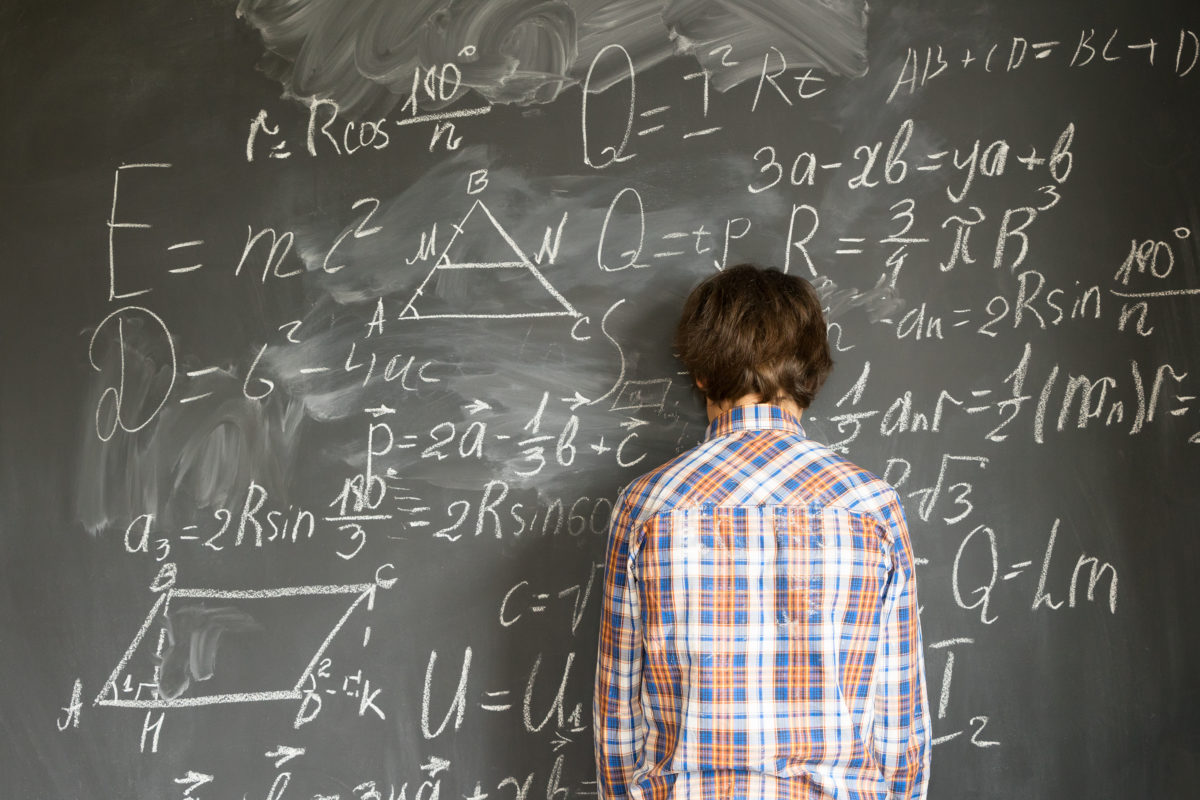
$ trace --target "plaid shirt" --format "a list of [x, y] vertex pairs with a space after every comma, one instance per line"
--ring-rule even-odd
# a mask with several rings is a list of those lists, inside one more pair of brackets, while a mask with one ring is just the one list
[[627, 486], [617, 501], [607, 552], [594, 711], [599, 784], [603, 800], [661, 800], [925, 798], [928, 777], [930, 732], [912, 550], [897, 493], [887, 484], [806, 437], [798, 421], [775, 405], [738, 406], [714, 420], [701, 444]]

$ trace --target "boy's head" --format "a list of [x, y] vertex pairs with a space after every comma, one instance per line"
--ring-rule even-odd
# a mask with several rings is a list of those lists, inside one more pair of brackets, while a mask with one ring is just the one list
[[699, 283], [686, 299], [674, 338], [674, 349], [711, 405], [722, 406], [753, 396], [762, 402], [793, 401], [801, 410], [808, 407], [833, 367], [820, 300], [811, 284], [803, 278], [744, 264], [722, 270]]

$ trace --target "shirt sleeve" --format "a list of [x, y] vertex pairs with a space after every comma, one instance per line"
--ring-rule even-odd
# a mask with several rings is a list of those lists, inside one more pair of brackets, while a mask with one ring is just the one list
[[872, 749], [877, 762], [883, 767], [889, 790], [889, 800], [925, 800], [927, 789], [930, 763], [931, 735], [913, 553], [902, 507], [893, 490], [891, 498], [877, 514], [886, 527], [892, 548], [893, 570], [885, 597], [877, 665]]
[[593, 714], [599, 793], [600, 800], [624, 800], [643, 745], [644, 737], [641, 701], [642, 648], [638, 591], [631, 556], [631, 542], [634, 532], [634, 509], [626, 492], [616, 502], [607, 546]]

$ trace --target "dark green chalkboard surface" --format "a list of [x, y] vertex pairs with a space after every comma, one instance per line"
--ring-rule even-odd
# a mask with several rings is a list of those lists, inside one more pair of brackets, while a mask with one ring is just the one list
[[670, 332], [684, 293], [710, 271], [745, 260], [775, 265], [813, 280], [826, 303], [838, 367], [804, 421], [808, 433], [884, 476], [903, 494], [917, 557], [934, 737], [930, 798], [1193, 797], [1199, 757], [1200, 357], [1200, 10], [1192, 3], [795, 0], [457, 2], [137, 1], [70, 8], [22, 1], [0, 11], [3, 172], [0, 421], [0, 796], [16, 798], [260, 798], [584, 800], [595, 797], [591, 703], [601, 559], [612, 501], [622, 484], [701, 439], [704, 411], [670, 349]]

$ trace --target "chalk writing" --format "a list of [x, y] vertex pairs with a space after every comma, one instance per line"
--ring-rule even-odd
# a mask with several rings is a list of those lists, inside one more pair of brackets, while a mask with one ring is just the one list
[[[591, 740], [592, 671], [607, 535], [620, 487], [706, 437], [702, 399], [669, 350], [678, 303], [697, 279], [747, 259], [810, 278], [822, 300], [837, 370], [801, 422], [808, 435], [881, 476], [901, 494], [916, 554], [935, 745], [977, 774], [1013, 774], [1012, 755], [1044, 705], [1061, 718], [1101, 693], [1081, 664], [1119, 661], [1125, 627], [1153, 604], [1131, 536], [1189, 518], [1174, 494], [1200, 446], [1194, 341], [1198, 305], [1196, 213], [1165, 175], [1192, 186], [1194, 150], [1169, 117], [1200, 72], [1200, 39], [1189, 19], [1098, 25], [1077, 8], [1007, 26], [904, 24], [908, 4], [878, 12], [878, 55], [866, 53], [867, 30], [816, 1], [791, 3], [775, 25], [708, 8], [703, 26], [675, 5], [617, 26], [578, 5], [452, 3], [423, 17], [402, 4], [344, 21], [282, 18], [259, 2], [237, 8], [269, 53], [256, 89], [194, 124], [209, 137], [138, 139], [136, 162], [114, 149], [95, 170], [103, 189], [85, 194], [92, 276], [87, 319], [53, 320], [58, 330], [83, 330], [75, 355], [80, 419], [74, 513], [95, 538], [70, 566], [73, 660], [38, 707], [53, 737], [72, 744], [91, 736], [144, 796], [351, 800], [571, 800], [598, 797]], [[1028, 663], [1011, 661], [1015, 641], [1028, 642]], [[1047, 687], [1083, 684], [1064, 701]]]

